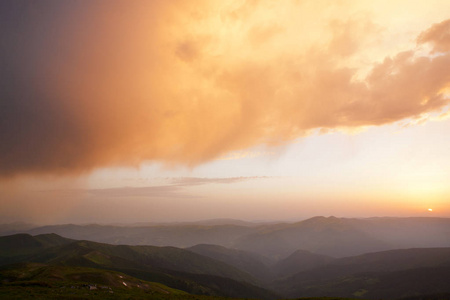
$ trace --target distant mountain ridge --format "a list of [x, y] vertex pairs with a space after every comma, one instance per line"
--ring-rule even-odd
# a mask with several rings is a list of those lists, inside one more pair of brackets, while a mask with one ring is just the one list
[[83, 225], [56, 225], [37, 227], [16, 232], [28, 233], [34, 235], [49, 233], [55, 233], [72, 239], [93, 241], [112, 244], [167, 246], [186, 248], [201, 244], [219, 245], [224, 247], [256, 253], [277, 260], [285, 258], [300, 249], [327, 256], [338, 257], [352, 256], [372, 252], [407, 248], [438, 247], [450, 247], [450, 218], [369, 218], [363, 219], [327, 217], [316, 217], [294, 223], [257, 223], [250, 225], [246, 222], [242, 223], [231, 219], [232, 224], [226, 224], [227, 220], [207, 221], [205, 225], [199, 223], [141, 226]]

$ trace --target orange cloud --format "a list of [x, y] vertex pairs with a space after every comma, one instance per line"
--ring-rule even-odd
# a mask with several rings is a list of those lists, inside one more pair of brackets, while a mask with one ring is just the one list
[[[313, 129], [354, 128], [382, 125], [440, 110], [450, 103], [444, 91], [450, 86], [450, 58], [447, 31], [449, 20], [435, 25], [418, 36], [419, 43], [431, 43], [440, 55], [418, 56], [414, 49], [402, 52], [379, 63], [372, 63], [365, 74], [361, 75], [360, 55], [379, 35], [379, 27], [367, 20], [351, 16], [336, 18], [331, 10], [322, 9], [320, 5], [330, 6], [329, 2], [307, 5], [288, 2], [279, 5], [256, 1], [246, 1], [241, 4], [207, 1], [160, 1], [123, 1], [94, 2], [81, 6], [71, 3], [56, 4], [38, 3], [27, 9], [10, 3], [9, 13], [23, 18], [8, 17], [1, 29], [6, 42], [2, 54], [6, 62], [0, 73], [2, 81], [0, 120], [0, 176], [6, 177], [29, 173], [74, 174], [112, 165], [138, 165], [144, 161], [161, 161], [171, 165], [196, 165], [229, 153], [261, 144], [281, 144], [306, 135]], [[289, 17], [296, 8], [304, 17], [297, 20]], [[310, 17], [307, 11], [318, 14], [316, 19]]]
[[419, 35], [418, 39], [418, 43], [430, 43], [434, 46], [434, 51], [441, 52], [446, 52], [450, 51], [450, 19], [439, 23], [435, 24], [425, 31]]

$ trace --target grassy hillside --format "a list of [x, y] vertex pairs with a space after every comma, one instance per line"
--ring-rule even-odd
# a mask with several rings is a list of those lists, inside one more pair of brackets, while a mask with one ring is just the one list
[[215, 297], [192, 295], [182, 291], [170, 288], [159, 283], [144, 281], [127, 275], [123, 273], [105, 270], [79, 267], [55, 266], [32, 263], [25, 263], [0, 268], [0, 299], [7, 299], [109, 299], [193, 299], [206, 300], [219, 299]]
[[250, 275], [238, 269], [221, 262], [186, 250], [173, 247], [112, 245], [85, 241], [78, 241], [73, 243], [58, 247], [55, 247], [38, 255], [33, 260], [38, 261], [70, 265], [75, 263], [87, 266], [116, 267], [146, 269], [154, 271], [159, 270], [167, 270], [197, 274], [205, 274], [231, 278], [241, 281], [250, 282], [256, 281]]
[[[256, 281], [249, 274], [224, 263], [186, 250], [172, 247], [137, 246], [113, 245], [84, 241], [75, 241], [61, 246], [30, 248], [36, 250], [21, 257], [23, 262], [34, 262], [60, 266], [93, 268], [119, 271], [144, 280], [156, 281], [193, 293], [209, 295], [237, 297], [241, 295], [266, 299], [272, 299], [276, 297], [273, 293], [250, 284]], [[23, 236], [4, 237], [0, 238], [4, 242], [20, 240]], [[27, 236], [26, 240], [30, 243], [42, 240], [41, 236], [33, 237]], [[11, 244], [10, 251], [15, 247]]]

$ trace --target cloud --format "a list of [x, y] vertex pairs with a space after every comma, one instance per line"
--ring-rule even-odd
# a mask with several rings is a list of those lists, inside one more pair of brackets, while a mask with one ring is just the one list
[[365, 126], [378, 126], [441, 111], [449, 105], [448, 90], [450, 83], [450, 56], [448, 44], [448, 20], [432, 26], [418, 35], [418, 42], [431, 44], [440, 55], [420, 54], [414, 46], [382, 60], [367, 61], [366, 50], [381, 38], [380, 27], [365, 17], [354, 17], [348, 4], [313, 2], [284, 2], [278, 5], [259, 1], [232, 2], [196, 1], [117, 1], [80, 3], [48, 0], [39, 2], [1, 1], [0, 14], [2, 40], [0, 78], [0, 176], [6, 178], [26, 174], [78, 174], [109, 166], [137, 166], [145, 161], [159, 161], [171, 166], [180, 165], [194, 166], [257, 145], [281, 145], [313, 132], [340, 129], [356, 130]]
[[[251, 177], [235, 177], [213, 178], [191, 177], [163, 178], [168, 183], [163, 185], [136, 187], [120, 187], [96, 189], [69, 189], [47, 190], [40, 191], [41, 193], [50, 194], [56, 197], [70, 197], [81, 196], [85, 197], [90, 195], [94, 196], [117, 197], [150, 197], [173, 198], [200, 198], [199, 196], [195, 196], [185, 192], [187, 187], [211, 184], [229, 184], [252, 180], [265, 179], [274, 177], [256, 176]], [[138, 180], [141, 181], [148, 181], [146, 180]]]
[[186, 194], [180, 191], [182, 189], [178, 186], [151, 186], [149, 187], [123, 187], [119, 188], [97, 189], [91, 189], [86, 191], [86, 192], [95, 196], [118, 197], [160, 197], [183, 198], [193, 198], [194, 196]]
[[178, 186], [191, 186], [207, 184], [227, 184], [245, 181], [249, 180], [264, 179], [268, 178], [269, 177], [252, 176], [254, 177], [236, 177], [214, 178], [208, 178], [190, 177], [174, 178], [170, 181], [173, 185]]
[[417, 39], [418, 43], [429, 43], [433, 45], [434, 51], [439, 52], [446, 52], [450, 51], [450, 19], [435, 24], [425, 31], [421, 33]]

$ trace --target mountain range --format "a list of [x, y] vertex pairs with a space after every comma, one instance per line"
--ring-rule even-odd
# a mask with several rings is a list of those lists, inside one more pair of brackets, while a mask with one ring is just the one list
[[17, 233], [27, 233], [34, 235], [53, 233], [72, 239], [97, 241], [102, 243], [136, 245], [170, 246], [182, 248], [190, 247], [200, 244], [212, 244], [229, 248], [254, 252], [276, 260], [284, 258], [300, 249], [333, 257], [344, 257], [379, 251], [409, 248], [438, 247], [450, 247], [450, 218], [367, 218], [363, 219], [327, 217], [315, 217], [295, 223], [253, 223], [234, 220], [228, 220], [231, 224], [226, 224], [226, 220], [220, 220], [216, 222], [209, 220], [205, 222], [124, 226], [102, 225], [76, 225], [70, 224], [33, 227], [15, 229], [10, 225], [0, 225], [0, 235], [5, 235]]
[[[72, 268], [81, 268], [87, 272], [100, 272], [102, 280], [96, 285], [106, 282], [104, 278], [117, 278], [111, 272], [132, 278], [131, 282], [135, 282], [134, 288], [147, 297], [153, 283], [178, 291], [170, 294], [174, 298], [193, 294], [215, 297], [224, 297], [268, 299], [333, 296], [360, 299], [392, 299], [426, 297], [430, 299], [446, 299], [450, 289], [450, 220], [442, 218], [388, 218], [348, 219], [316, 217], [311, 219], [295, 223], [260, 224], [244, 223], [240, 225], [219, 223], [128, 226], [84, 225], [62, 225], [27, 228], [28, 233], [17, 233], [0, 237], [0, 291], [28, 282], [43, 282], [48, 285], [49, 278], [36, 275], [55, 272], [70, 273]], [[34, 273], [26, 281], [10, 274]], [[113, 282], [107, 287], [113, 290], [117, 287], [123, 288], [123, 284]], [[144, 246], [145, 241], [154, 242]], [[147, 287], [139, 290], [138, 285]], [[122, 292], [118, 290], [116, 296]]]

